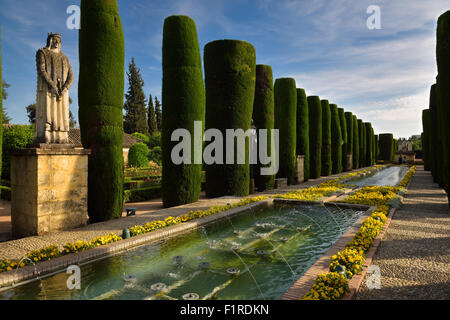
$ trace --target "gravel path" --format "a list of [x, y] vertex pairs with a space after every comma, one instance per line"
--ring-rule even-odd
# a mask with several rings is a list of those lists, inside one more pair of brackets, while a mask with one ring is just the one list
[[381, 289], [367, 289], [366, 280], [371, 275], [366, 275], [356, 299], [365, 300], [394, 300], [413, 299], [418, 300], [427, 299], [438, 300], [450, 300], [450, 212], [445, 192], [434, 183], [430, 172], [424, 171], [423, 167], [417, 167], [416, 173], [412, 179], [402, 209], [396, 212], [371, 264], [380, 267], [381, 275]]

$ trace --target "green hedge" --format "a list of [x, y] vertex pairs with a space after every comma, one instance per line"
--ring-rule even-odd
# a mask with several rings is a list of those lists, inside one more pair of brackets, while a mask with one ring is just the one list
[[379, 159], [379, 136], [377, 135], [374, 136], [375, 140], [375, 153], [374, 158], [375, 164]]
[[[351, 154], [353, 155], [353, 138], [354, 140], [353, 131], [353, 114], [350, 112], [345, 112], [345, 116], [347, 133], [347, 154]], [[353, 167], [353, 162], [352, 164], [347, 164], [350, 168], [350, 165]], [[352, 158], [353, 161], [353, 156]]]
[[365, 127], [366, 137], [366, 149], [365, 162], [365, 166], [371, 166], [373, 163], [373, 144], [372, 131], [372, 127], [371, 123], [366, 122], [365, 124], [364, 122]]
[[[267, 129], [267, 155], [271, 157], [271, 129], [274, 129], [274, 100], [273, 83], [272, 68], [267, 65], [256, 65], [256, 74], [255, 95], [253, 109], [253, 117], [254, 124], [258, 130], [263, 129]], [[274, 183], [275, 175], [261, 175], [261, 168], [266, 167], [259, 162], [259, 156], [258, 159], [258, 164], [254, 165], [253, 170], [255, 185], [258, 191], [262, 191], [274, 188]], [[260, 137], [258, 137], [259, 142]]]
[[321, 159], [322, 163], [321, 168], [321, 176], [327, 176], [331, 175], [333, 167], [332, 156], [332, 149], [331, 145], [332, 141], [331, 136], [331, 113], [330, 106], [328, 100], [321, 100], [322, 114], [322, 149]]
[[277, 177], [288, 179], [288, 184], [295, 184], [296, 164], [296, 125], [297, 99], [296, 84], [294, 78], [280, 78], [275, 80], [274, 90], [275, 112], [275, 129], [279, 129], [279, 170], [277, 174]]
[[304, 89], [299, 88], [301, 89], [297, 89], [297, 124], [296, 128], [297, 132], [297, 146], [296, 151], [297, 155], [304, 155], [304, 181], [308, 181], [310, 176], [310, 161], [309, 138], [309, 117], [307, 97]]
[[321, 159], [322, 137], [322, 111], [320, 99], [318, 96], [308, 96], [307, 98], [309, 114], [309, 128], [310, 162], [310, 178], [315, 179], [320, 177], [321, 173]]
[[343, 171], [342, 164], [342, 134], [341, 130], [340, 119], [338, 109], [336, 104], [330, 104], [331, 116], [331, 138], [332, 160], [332, 173], [335, 174], [339, 173]]
[[122, 217], [124, 172], [123, 147], [123, 126], [124, 72], [124, 38], [117, 0], [108, 0], [100, 1], [82, 0], [79, 37], [79, 63], [80, 67], [78, 88], [79, 116], [82, 143], [85, 148], [91, 149], [88, 166], [88, 212], [91, 222], [103, 221]]
[[3, 128], [2, 137], [3, 144], [2, 145], [2, 178], [6, 180], [10, 180], [10, 154], [13, 150], [20, 149], [25, 149], [28, 145], [33, 143], [34, 137], [34, 125], [14, 125]]
[[139, 142], [141, 143], [137, 143], [130, 147], [128, 157], [128, 165], [132, 167], [137, 167], [139, 168], [148, 166], [149, 162], [148, 158], [149, 150], [146, 144]]
[[376, 162], [376, 154], [375, 156], [376, 152], [375, 137], [375, 136], [373, 127], [371, 127], [372, 146], [372, 164], [373, 166]]
[[430, 109], [426, 109], [422, 111], [422, 123], [423, 127], [422, 144], [422, 151], [424, 164], [424, 168], [426, 171], [430, 171], [432, 159], [430, 151], [430, 130], [431, 130], [430, 125]]
[[[251, 126], [252, 112], [254, 100], [256, 71], [256, 56], [254, 46], [247, 42], [235, 40], [216, 40], [205, 45], [204, 52], [205, 83], [206, 91], [206, 116], [205, 129], [214, 128], [220, 130], [225, 138], [225, 129], [242, 129], [245, 133]], [[210, 197], [216, 197], [226, 195], [244, 196], [249, 194], [249, 162], [238, 164], [236, 159], [237, 153], [236, 151], [234, 164], [212, 164], [206, 166], [206, 194]], [[248, 154], [248, 141], [245, 153]], [[226, 149], [222, 154], [226, 155]]]
[[360, 146], [359, 139], [359, 130], [358, 123], [356, 115], [352, 115], [353, 122], [353, 155], [352, 159], [353, 163], [353, 168], [356, 169], [362, 167], [360, 166], [359, 155]]
[[340, 121], [342, 138], [343, 143], [342, 146], [342, 163], [343, 171], [347, 171], [347, 163], [348, 159], [347, 154], [349, 153], [348, 149], [348, 145], [347, 128], [345, 116], [345, 112], [343, 108], [338, 108], [339, 117]]
[[391, 161], [392, 159], [393, 145], [393, 134], [389, 133], [384, 133], [386, 134], [379, 134], [379, 140], [380, 156], [380, 160], [387, 161]]
[[443, 186], [447, 192], [450, 201], [450, 39], [450, 10], [448, 10], [438, 18], [437, 33], [437, 39], [436, 54], [438, 71], [437, 82], [438, 112], [438, 117], [440, 132], [440, 138], [439, 142], [440, 150], [439, 157], [442, 164], [442, 168], [441, 172], [443, 182]]
[[11, 201], [11, 188], [6, 186], [0, 186], [0, 191], [1, 199], [4, 200]]
[[[198, 152], [197, 164], [195, 164], [194, 149], [196, 145], [194, 141], [194, 122], [199, 121], [203, 122], [205, 114], [205, 91], [203, 80], [201, 57], [195, 23], [190, 17], [177, 15], [166, 18], [164, 22], [163, 32], [162, 63], [163, 67], [162, 98], [162, 195], [164, 207], [171, 207], [198, 201], [201, 189], [202, 149], [200, 145]], [[171, 140], [172, 133], [177, 129], [187, 129], [191, 135], [191, 163], [174, 164], [171, 158], [172, 149], [181, 142]], [[203, 137], [203, 123], [201, 135]]]
[[358, 118], [359, 141], [359, 159], [360, 167], [364, 167], [366, 159], [365, 160], [366, 150], [366, 141], [365, 126], [362, 120]]
[[[431, 133], [430, 139], [432, 143], [436, 143], [440, 139], [439, 132], [438, 109], [437, 104], [436, 89], [437, 85], [433, 84], [430, 89], [430, 100], [429, 105], [430, 113]], [[431, 165], [431, 169], [433, 177], [434, 182], [439, 183], [440, 178], [439, 171], [439, 167], [441, 162], [439, 160], [439, 153], [438, 146], [430, 150], [432, 160]]]
[[139, 188], [127, 190], [124, 190], [124, 202], [138, 202], [150, 200], [160, 198], [161, 196], [161, 186], [153, 186], [151, 187]]

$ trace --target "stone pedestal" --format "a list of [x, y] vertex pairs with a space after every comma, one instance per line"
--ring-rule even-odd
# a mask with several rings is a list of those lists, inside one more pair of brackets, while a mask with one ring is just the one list
[[296, 184], [298, 184], [304, 182], [304, 156], [302, 155], [297, 155], [296, 164], [296, 174], [295, 178]]
[[11, 206], [12, 234], [14, 238], [43, 234], [70, 229], [86, 225], [88, 219], [87, 208], [88, 156], [91, 150], [83, 149], [76, 149], [70, 146], [42, 145], [40, 148], [30, 148], [16, 151], [11, 154], [11, 183], [12, 193]]
[[353, 155], [351, 154], [347, 154], [347, 166], [346, 171], [351, 171], [353, 168]]

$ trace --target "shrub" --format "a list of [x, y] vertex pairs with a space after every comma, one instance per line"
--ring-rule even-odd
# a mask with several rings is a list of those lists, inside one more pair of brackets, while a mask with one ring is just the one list
[[342, 141], [342, 166], [344, 171], [347, 171], [348, 162], [348, 158], [347, 156], [349, 152], [348, 147], [347, 127], [346, 122], [345, 116], [345, 112], [343, 108], [338, 108], [341, 129]]
[[11, 201], [11, 188], [6, 186], [0, 186], [0, 191], [1, 199], [4, 200]]
[[367, 166], [371, 166], [373, 163], [373, 142], [372, 127], [371, 123], [364, 123], [365, 127], [366, 137], [366, 146], [365, 165]]
[[333, 164], [332, 171], [334, 175], [343, 171], [342, 164], [342, 134], [341, 130], [340, 121], [337, 105], [332, 104], [330, 105], [331, 111], [331, 131], [332, 137], [331, 135], [332, 145], [332, 166]]
[[321, 100], [322, 116], [322, 137], [321, 160], [321, 176], [327, 176], [331, 175], [333, 166], [332, 160], [331, 143], [331, 113], [330, 106], [328, 100]]
[[337, 272], [337, 267], [341, 266], [345, 267], [345, 274], [348, 279], [352, 279], [353, 275], [360, 273], [362, 271], [364, 263], [364, 259], [363, 252], [353, 248], [346, 248], [331, 257], [331, 261], [329, 269], [332, 272]]
[[129, 149], [128, 160], [128, 162], [129, 166], [141, 168], [139, 167], [147, 167], [148, 165], [148, 158], [149, 150], [146, 144], [142, 143], [136, 143]]
[[322, 111], [321, 104], [320, 100], [318, 96], [309, 96], [307, 99], [308, 104], [309, 116], [309, 124], [310, 158], [310, 178], [315, 179], [320, 177], [321, 173], [321, 159], [322, 137]]
[[[354, 155], [353, 154], [353, 142], [354, 138], [353, 131], [353, 116], [351, 112], [345, 112], [346, 127], [347, 135], [347, 155], [350, 154]], [[348, 167], [350, 168], [352, 167], [356, 169], [357, 168], [353, 166], [353, 163], [347, 163]], [[353, 160], [353, 155], [352, 157], [352, 162]]]
[[123, 114], [124, 88], [124, 38], [117, 0], [94, 1], [81, 0], [81, 23], [79, 33], [79, 63], [80, 67], [78, 88], [79, 116], [82, 143], [85, 148], [91, 149], [88, 166], [88, 212], [91, 222], [103, 221], [115, 218], [120, 218], [122, 214], [123, 198], [124, 163], [123, 158]]
[[138, 202], [150, 200], [155, 199], [161, 197], [161, 186], [150, 186], [152, 187], [139, 188], [127, 190], [124, 190], [124, 201], [125, 203], [132, 202]]
[[134, 132], [136, 133], [132, 133], [131, 135], [136, 138], [140, 140], [144, 143], [148, 145], [149, 141], [149, 137], [146, 135], [139, 132]]
[[297, 89], [297, 122], [296, 126], [297, 134], [297, 144], [296, 151], [297, 155], [304, 155], [304, 181], [308, 181], [310, 176], [310, 161], [309, 138], [309, 119], [308, 104], [306, 94], [304, 89]]
[[393, 150], [393, 134], [387, 133], [385, 134], [379, 134], [379, 140], [380, 156], [380, 160], [387, 161], [391, 161], [391, 160], [393, 156], [392, 154]]
[[353, 155], [352, 159], [353, 163], [353, 168], [360, 168], [361, 166], [359, 160], [359, 152], [360, 148], [359, 137], [359, 130], [358, 123], [356, 115], [352, 115], [353, 121]]
[[296, 84], [294, 78], [280, 78], [275, 81], [274, 89], [275, 109], [275, 128], [279, 130], [279, 170], [277, 174], [277, 177], [288, 179], [288, 184], [295, 184], [296, 154], [296, 121], [297, 101]]
[[[254, 47], [248, 42], [233, 40], [219, 40], [208, 43], [205, 47], [204, 52], [205, 86], [206, 90], [206, 116], [205, 129], [214, 128], [222, 132], [223, 136], [226, 136], [225, 129], [242, 129], [245, 133], [251, 126], [251, 122], [255, 91], [256, 65], [256, 55]], [[249, 174], [249, 163], [247, 159], [244, 164], [237, 164], [237, 152], [235, 152], [234, 164], [216, 164], [206, 165], [206, 194], [210, 197], [216, 197], [226, 195], [244, 196], [249, 194], [250, 179]], [[245, 154], [248, 154], [248, 143], [246, 143]], [[225, 148], [222, 155], [227, 155]]]
[[366, 162], [366, 157], [365, 159], [366, 153], [366, 137], [365, 126], [362, 120], [358, 118], [359, 141], [359, 161], [360, 167], [364, 167]]
[[[267, 129], [267, 155], [272, 155], [271, 150], [272, 145], [271, 142], [271, 129], [274, 129], [274, 102], [273, 81], [272, 70], [270, 66], [266, 65], [256, 65], [256, 73], [255, 96], [253, 108], [253, 114], [252, 118], [257, 129]], [[253, 167], [253, 171], [255, 182], [255, 186], [259, 192], [269, 189], [273, 189], [274, 185], [274, 175], [261, 175], [260, 170], [265, 166], [260, 163], [258, 158], [258, 163]]]
[[172, 149], [180, 142], [171, 140], [171, 134], [177, 129], [184, 129], [189, 131], [194, 138], [194, 122], [201, 121], [201, 136], [203, 136], [205, 109], [205, 93], [200, 52], [195, 22], [190, 17], [177, 15], [166, 18], [164, 22], [163, 33], [162, 63], [163, 67], [162, 100], [163, 107], [162, 112], [162, 150], [163, 154], [162, 161], [162, 199], [165, 207], [169, 207], [194, 202], [198, 200], [201, 188], [201, 160], [194, 159], [195, 140], [191, 145], [189, 152], [191, 152], [191, 163], [175, 164], [171, 158]]
[[157, 146], [158, 147], [155, 147], [149, 152], [148, 157], [149, 160], [154, 162], [158, 164], [159, 165], [161, 165], [162, 161], [162, 151], [161, 147]]
[[10, 153], [17, 149], [23, 149], [27, 147], [27, 145], [32, 144], [34, 139], [34, 125], [14, 125], [7, 127], [3, 128], [3, 142], [2, 149], [3, 147], [2, 158], [2, 178], [10, 181]]
[[149, 139], [148, 145], [149, 149], [152, 149], [156, 147], [161, 147], [161, 133], [159, 132], [157, 132], [153, 134]]
[[340, 274], [336, 272], [331, 272], [326, 274], [319, 274], [312, 288], [303, 298], [303, 300], [339, 300], [344, 294], [349, 292], [348, 278], [346, 280], [345, 276]]

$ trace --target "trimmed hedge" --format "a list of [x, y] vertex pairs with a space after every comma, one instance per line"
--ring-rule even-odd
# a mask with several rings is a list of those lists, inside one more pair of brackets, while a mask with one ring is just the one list
[[91, 223], [122, 217], [124, 172], [123, 147], [123, 113], [124, 85], [124, 38], [117, 0], [107, 0], [101, 1], [81, 0], [81, 23], [79, 33], [79, 63], [80, 67], [78, 88], [79, 116], [82, 143], [84, 148], [91, 149], [88, 166], [88, 212]]
[[361, 167], [359, 159], [359, 152], [360, 148], [359, 139], [359, 130], [358, 123], [356, 115], [352, 115], [353, 129], [353, 157], [352, 162], [353, 160], [353, 167], [354, 169], [359, 168]]
[[[194, 122], [200, 120], [203, 124], [205, 113], [205, 90], [204, 86], [200, 50], [195, 23], [189, 16], [176, 15], [165, 18], [163, 30], [162, 61], [163, 69], [162, 92], [162, 130], [161, 134], [162, 150], [162, 198], [164, 207], [171, 207], [198, 201], [201, 188], [201, 178], [202, 162], [201, 158], [196, 161], [194, 151], [196, 144], [194, 140]], [[191, 135], [191, 163], [174, 164], [171, 158], [172, 149], [181, 142], [171, 140], [172, 133], [177, 129], [187, 129]], [[202, 157], [202, 141], [200, 144], [197, 156]]]
[[[438, 111], [437, 104], [436, 89], [437, 85], [433, 84], [430, 89], [430, 100], [429, 104], [430, 114], [430, 123], [432, 123], [431, 127], [430, 140], [433, 142], [439, 141], [439, 130]], [[433, 147], [435, 148], [431, 148], [430, 152], [432, 160], [431, 164], [431, 168], [434, 182], [439, 183], [440, 176], [439, 173], [439, 167], [440, 165], [438, 147]]]
[[379, 159], [379, 136], [377, 135], [374, 136], [375, 140], [375, 153], [374, 158], [375, 164]]
[[10, 155], [13, 150], [18, 149], [25, 149], [27, 145], [32, 144], [34, 139], [34, 125], [14, 125], [3, 128], [2, 137], [3, 144], [2, 145], [2, 178], [6, 180], [10, 180]]
[[321, 159], [322, 163], [321, 168], [321, 176], [327, 176], [331, 175], [333, 166], [332, 160], [331, 143], [331, 113], [330, 106], [328, 100], [321, 100], [322, 114], [322, 149]]
[[321, 159], [322, 137], [322, 111], [320, 98], [317, 96], [309, 96], [307, 97], [309, 116], [309, 127], [310, 161], [310, 178], [315, 179], [320, 177], [321, 173]]
[[349, 153], [348, 149], [348, 145], [347, 128], [345, 116], [345, 112], [343, 108], [338, 108], [339, 117], [340, 121], [342, 137], [342, 142], [343, 140], [342, 147], [342, 163], [343, 171], [347, 171], [347, 165], [348, 159], [347, 154]]
[[365, 122], [367, 123], [364, 123], [366, 135], [366, 147], [365, 162], [365, 166], [370, 166], [372, 165], [373, 147], [372, 131], [372, 127], [371, 123]]
[[[219, 40], [208, 43], [204, 49], [205, 86], [206, 90], [206, 116], [205, 129], [214, 128], [220, 130], [225, 138], [227, 129], [241, 129], [245, 132], [250, 129], [252, 116], [255, 91], [256, 65], [256, 56], [254, 46], [248, 42], [233, 40]], [[245, 164], [237, 164], [236, 151], [234, 164], [224, 164], [218, 164], [206, 165], [206, 193], [208, 197], [215, 197], [227, 195], [245, 196], [249, 194], [250, 185], [248, 156]], [[247, 141], [245, 151], [247, 156], [249, 146]], [[225, 159], [226, 151], [224, 142], [223, 154]]]
[[441, 171], [443, 186], [447, 192], [449, 199], [449, 206], [450, 204], [450, 122], [450, 40], [450, 10], [448, 10], [438, 18], [437, 29], [437, 39], [436, 54], [438, 70], [437, 83], [438, 111], [438, 120], [440, 123], [440, 138], [439, 142], [440, 148], [439, 158], [442, 163]]
[[[267, 129], [267, 155], [271, 157], [271, 150], [272, 146], [271, 142], [271, 129], [274, 129], [274, 102], [273, 81], [272, 70], [271, 66], [265, 65], [256, 65], [256, 74], [255, 95], [253, 109], [253, 114], [252, 118], [257, 129]], [[258, 191], [262, 191], [274, 188], [275, 175], [261, 175], [261, 168], [266, 167], [259, 162], [259, 156], [258, 158], [258, 163], [254, 165], [253, 170], [255, 185]], [[260, 138], [258, 135], [258, 142]]]
[[366, 143], [365, 126], [362, 120], [358, 118], [359, 141], [359, 159], [360, 167], [365, 167], [365, 163], [366, 159], [365, 160], [366, 150]]
[[422, 123], [423, 127], [422, 142], [423, 157], [424, 165], [424, 170], [429, 171], [431, 167], [431, 165], [430, 165], [432, 161], [430, 150], [430, 138], [429, 140], [430, 134], [430, 109], [426, 109], [422, 111]]
[[[354, 141], [353, 132], [353, 114], [350, 112], [345, 112], [345, 116], [347, 133], [347, 154], [351, 154], [353, 155], [353, 139]], [[353, 163], [351, 164], [347, 164], [350, 168], [350, 165], [351, 165], [353, 169]], [[353, 160], [353, 156], [352, 157], [352, 162]]]
[[297, 89], [297, 124], [296, 128], [297, 132], [297, 146], [296, 151], [297, 155], [304, 155], [304, 181], [308, 181], [310, 176], [310, 161], [309, 138], [309, 115], [307, 97], [304, 89], [299, 88], [301, 89]]
[[372, 146], [372, 164], [373, 166], [376, 162], [376, 151], [375, 136], [373, 127], [371, 127]]
[[128, 157], [128, 165], [132, 167], [136, 167], [139, 168], [143, 167], [147, 167], [149, 162], [148, 158], [149, 150], [146, 144], [141, 142], [135, 144], [130, 147]]
[[124, 190], [124, 201], [125, 203], [132, 202], [138, 202], [150, 200], [160, 198], [162, 193], [161, 191], [162, 187], [160, 186], [151, 186], [153, 187], [139, 188], [127, 190]]
[[296, 130], [297, 96], [295, 79], [291, 78], [280, 78], [275, 80], [274, 90], [275, 112], [275, 129], [279, 129], [279, 170], [277, 174], [277, 177], [288, 179], [288, 184], [295, 184], [296, 166]]
[[342, 136], [340, 123], [340, 119], [337, 104], [330, 104], [331, 118], [331, 134], [332, 168], [332, 173], [335, 174], [339, 173], [343, 171], [342, 164]]
[[387, 161], [391, 161], [392, 159], [393, 145], [393, 134], [389, 133], [384, 133], [386, 134], [379, 134], [379, 140], [380, 156], [380, 160]]

